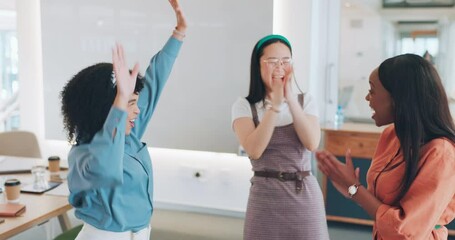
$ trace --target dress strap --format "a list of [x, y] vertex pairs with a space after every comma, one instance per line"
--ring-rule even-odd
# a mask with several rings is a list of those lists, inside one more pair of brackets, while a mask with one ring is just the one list
[[304, 104], [304, 94], [302, 93], [301, 92], [298, 96], [298, 100], [302, 108], [303, 108]]
[[257, 110], [255, 104], [250, 103], [250, 107], [252, 111], [253, 122], [254, 122], [255, 127], [257, 127], [258, 123], [259, 125]]

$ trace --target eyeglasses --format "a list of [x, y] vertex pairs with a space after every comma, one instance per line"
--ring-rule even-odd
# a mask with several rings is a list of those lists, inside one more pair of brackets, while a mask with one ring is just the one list
[[276, 67], [280, 65], [282, 65], [284, 67], [288, 67], [292, 65], [292, 58], [286, 57], [281, 59], [275, 58], [271, 58], [263, 60], [263, 62], [268, 63], [266, 64], [270, 67]]

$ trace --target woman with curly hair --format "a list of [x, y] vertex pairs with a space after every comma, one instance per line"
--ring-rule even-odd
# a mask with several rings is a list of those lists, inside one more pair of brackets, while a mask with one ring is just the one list
[[151, 60], [143, 78], [138, 75], [139, 67], [137, 63], [131, 71], [127, 66], [122, 45], [117, 45], [113, 50], [112, 57], [113, 63], [99, 63], [81, 70], [67, 84], [61, 93], [64, 124], [68, 134], [68, 140], [74, 144], [68, 156], [69, 167], [68, 182], [70, 191], [69, 202], [75, 209], [76, 217], [84, 221], [84, 226], [76, 239], [116, 239], [120, 240], [133, 239], [148, 240], [150, 235], [150, 220], [153, 210], [153, 175], [151, 161], [146, 145], [141, 140], [180, 49], [187, 26], [185, 18], [177, 0], [169, 0], [177, 16], [177, 25], [172, 35], [162, 49]]

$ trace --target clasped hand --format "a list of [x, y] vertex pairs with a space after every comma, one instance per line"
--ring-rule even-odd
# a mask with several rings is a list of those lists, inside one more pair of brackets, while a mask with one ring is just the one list
[[269, 97], [271, 101], [273, 106], [278, 106], [285, 100], [289, 100], [292, 94], [291, 87], [291, 82], [293, 74], [293, 68], [291, 67], [285, 74], [283, 78], [275, 77], [274, 78], [273, 72], [268, 73], [267, 75], [268, 77], [267, 82], [269, 83], [270, 89]]

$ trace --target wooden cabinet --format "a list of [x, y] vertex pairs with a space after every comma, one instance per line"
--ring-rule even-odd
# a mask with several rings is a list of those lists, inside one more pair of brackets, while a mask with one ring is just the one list
[[356, 157], [367, 158], [371, 158], [375, 151], [379, 136], [379, 133], [375, 133], [344, 131], [339, 131], [325, 130], [325, 137], [326, 140], [325, 145], [325, 149], [326, 149], [338, 156], [344, 156], [347, 149], [350, 148], [352, 156]]
[[[339, 129], [327, 128], [323, 128], [323, 142], [324, 148], [333, 153], [342, 161], [345, 161], [345, 151], [350, 148], [354, 165], [360, 168], [360, 182], [366, 187], [366, 175], [371, 163], [371, 159], [375, 152], [376, 147], [381, 133], [384, 128], [380, 128], [369, 124], [362, 124], [346, 123]], [[344, 197], [338, 192], [327, 178], [323, 175], [322, 182], [322, 187], [325, 201], [327, 218], [330, 221], [336, 221], [343, 222], [366, 225], [372, 225], [373, 221], [365, 211], [354, 202]], [[447, 227], [451, 236], [455, 236], [455, 221], [452, 221]]]
[[[345, 161], [345, 153], [347, 149], [351, 149], [351, 153], [354, 165], [360, 168], [360, 182], [366, 187], [366, 174], [371, 162], [371, 159], [374, 154], [380, 135], [383, 129], [370, 124], [363, 124], [345, 123], [340, 129], [327, 128], [323, 128], [323, 142], [324, 148], [337, 156], [341, 161]], [[367, 225], [372, 225], [373, 221], [366, 212], [355, 203], [349, 199], [344, 198], [334, 187], [328, 179], [324, 176], [322, 180], [322, 187], [324, 195], [326, 207], [327, 219], [331, 221], [336, 221]]]

